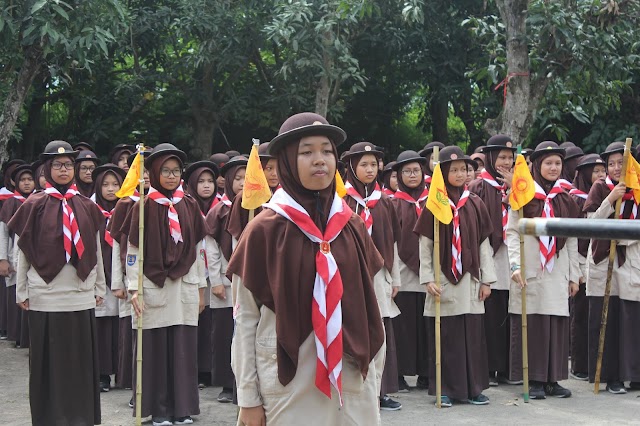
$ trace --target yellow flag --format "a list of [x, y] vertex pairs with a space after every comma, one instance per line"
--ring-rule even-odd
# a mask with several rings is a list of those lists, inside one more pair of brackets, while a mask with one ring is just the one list
[[632, 188], [635, 200], [640, 200], [640, 164], [634, 159], [633, 155], [629, 155], [628, 160], [627, 170], [625, 178], [625, 183], [627, 188]]
[[339, 172], [337, 170], [336, 173], [336, 191], [338, 195], [342, 198], [346, 195], [347, 191], [343, 180]]
[[436, 218], [442, 223], [447, 224], [451, 223], [453, 216], [444, 180], [440, 166], [440, 164], [436, 164], [433, 174], [429, 190], [429, 194], [427, 199], [426, 206]]
[[511, 192], [509, 198], [509, 202], [513, 210], [519, 210], [531, 201], [535, 195], [535, 186], [534, 181], [524, 156], [518, 153], [515, 165], [512, 181]]
[[117, 198], [122, 198], [133, 195], [139, 184], [140, 174], [140, 153], [137, 153], [135, 157], [131, 166], [128, 171], [124, 181], [120, 189], [116, 194]]
[[257, 144], [253, 144], [247, 165], [245, 175], [245, 179], [242, 194], [242, 202], [241, 204], [244, 209], [250, 210], [255, 209], [268, 202], [272, 195], [262, 168], [258, 153]]

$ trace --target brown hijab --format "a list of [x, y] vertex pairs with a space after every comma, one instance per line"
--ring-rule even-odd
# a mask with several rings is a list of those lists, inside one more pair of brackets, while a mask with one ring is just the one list
[[[242, 191], [240, 191], [235, 197], [230, 208], [230, 210], [226, 227], [226, 231], [238, 241], [249, 221], [249, 210], [242, 208]], [[254, 216], [255, 216], [262, 211], [262, 207], [258, 207], [254, 212]]]
[[[147, 197], [145, 201], [145, 208], [144, 275], [159, 287], [163, 287], [167, 278], [175, 280], [187, 274], [196, 259], [197, 254], [195, 248], [205, 235], [205, 224], [196, 201], [191, 197], [185, 194], [182, 200], [174, 205], [179, 218], [183, 241], [174, 242], [169, 231], [168, 206], [161, 205]], [[170, 159], [176, 159], [182, 167], [182, 162], [175, 154], [160, 155], [154, 159], [149, 170], [150, 185], [166, 196], [171, 198], [173, 193], [160, 185], [160, 170], [163, 164]], [[129, 243], [139, 248], [139, 203], [136, 203], [127, 217], [129, 224]]]
[[[578, 206], [568, 192], [564, 191], [558, 194], [550, 201], [553, 208], [554, 216], [558, 218], [577, 218], [581, 217], [580, 211]], [[541, 186], [547, 195], [557, 181], [549, 181], [543, 178], [541, 172], [541, 165], [544, 159], [550, 155], [558, 155], [557, 153], [542, 155], [534, 160], [532, 163], [533, 180]], [[540, 217], [544, 208], [544, 200], [534, 198], [528, 204], [523, 207], [523, 214], [525, 218], [531, 218]], [[556, 237], [556, 256], [565, 245], [566, 239], [567, 238]]]
[[[102, 209], [113, 214], [113, 211], [117, 204], [118, 200], [109, 201], [103, 198], [101, 189], [103, 181], [108, 174], [110, 174], [115, 177], [121, 186], [123, 182], [123, 178], [115, 172], [108, 170], [96, 175], [95, 186], [96, 190], [95, 194], [96, 204]], [[100, 227], [100, 232], [102, 253], [104, 269], [107, 286], [111, 288], [112, 265], [111, 264], [113, 247], [105, 241], [105, 234], [107, 223], [107, 219], [103, 217], [103, 221]], [[122, 251], [126, 253], [126, 247]]]
[[[276, 314], [278, 378], [283, 385], [288, 384], [295, 376], [298, 364], [299, 347], [313, 331], [311, 314], [313, 295], [313, 283], [316, 272], [315, 257], [319, 248], [304, 235], [295, 224], [270, 209], [266, 209], [248, 225], [228, 266], [227, 273], [237, 275], [242, 278], [244, 286], [251, 291], [258, 304], [264, 305]], [[364, 377], [367, 373], [369, 364], [381, 347], [384, 340], [384, 332], [373, 287], [373, 277], [382, 267], [383, 262], [365, 228], [361, 219], [354, 214], [339, 235], [331, 244], [343, 282], [342, 327], [344, 353], [353, 357]], [[335, 181], [327, 188], [321, 191], [309, 191], [303, 187], [297, 173], [297, 157], [298, 143], [291, 143], [278, 153], [278, 170], [282, 188], [307, 210], [313, 221], [324, 229], [331, 202], [335, 193]]]
[[[24, 203], [13, 196], [3, 202], [0, 208], [0, 222], [7, 224], [21, 205]], [[18, 183], [22, 177], [25, 173], [33, 175], [32, 170], [24, 169], [17, 172], [15, 178], [16, 183]], [[23, 197], [28, 198], [32, 193], [25, 193], [19, 190], [19, 186], [16, 184], [15, 190], [17, 190]]]
[[[419, 236], [413, 231], [418, 219], [416, 213], [416, 209], [414, 205], [398, 198], [394, 198], [393, 203], [395, 206], [400, 226], [400, 238], [398, 242], [398, 253], [399, 257], [407, 266], [410, 270], [419, 276]], [[407, 193], [417, 200], [425, 189], [425, 184], [424, 179], [421, 179], [420, 185], [416, 188], [411, 189], [404, 184], [402, 177], [401, 168], [398, 171], [398, 189]], [[421, 164], [420, 165], [424, 172], [427, 167]], [[424, 209], [425, 200], [420, 204]]]
[[77, 159], [74, 166], [75, 172], [75, 183], [78, 190], [82, 195], [89, 198], [96, 192], [96, 188], [101, 188], [95, 182], [87, 183], [80, 179], [80, 168], [83, 162], [93, 164], [91, 165], [98, 166], [93, 160], [81, 159]]
[[[10, 230], [19, 236], [18, 245], [38, 274], [42, 277], [45, 282], [49, 283], [56, 277], [67, 262], [63, 242], [62, 216], [61, 201], [43, 192], [39, 192], [32, 195], [26, 200], [8, 224]], [[92, 201], [84, 197], [75, 196], [67, 201], [74, 213], [85, 249], [82, 258], [78, 258], [74, 245], [72, 245], [72, 255], [69, 263], [76, 268], [76, 274], [82, 281], [86, 280], [89, 274], [97, 264], [97, 244], [96, 235], [104, 221], [103, 216]], [[43, 166], [46, 180], [63, 194], [67, 191], [70, 185], [60, 185], [53, 181], [51, 174], [52, 157], [44, 162]]]
[[[237, 197], [237, 194], [233, 190], [233, 182], [238, 171], [243, 168], [247, 168], [245, 164], [231, 167], [225, 172], [225, 193], [228, 199], [232, 202], [232, 207], [228, 206], [221, 201], [207, 214], [206, 219], [208, 230], [208, 234], [214, 238], [218, 244], [226, 260], [231, 259], [232, 249], [232, 235], [238, 233], [238, 239], [244, 228], [248, 222], [248, 211], [245, 210], [246, 213], [238, 212], [232, 216], [230, 213], [236, 200], [241, 201], [241, 197]], [[230, 221], [232, 233], [228, 229]], [[240, 205], [240, 210], [243, 210]], [[239, 216], [242, 214], [246, 216]], [[232, 223], [232, 217], [234, 218]]]
[[[373, 221], [372, 233], [371, 236], [376, 247], [382, 256], [384, 260], [385, 267], [390, 271], [392, 270], [394, 261], [394, 245], [399, 239], [401, 229], [391, 199], [384, 194], [382, 196], [374, 208], [370, 210]], [[374, 191], [377, 181], [375, 180], [371, 183], [366, 185], [357, 178], [355, 171], [356, 166], [364, 154], [352, 156], [347, 163], [347, 180], [364, 199]], [[346, 195], [345, 200], [351, 209], [359, 214], [362, 208], [352, 197]]]
[[[460, 220], [460, 231], [462, 242], [462, 276], [469, 272], [475, 279], [480, 280], [480, 244], [493, 233], [490, 215], [483, 201], [475, 193], [470, 193], [465, 205], [459, 210]], [[453, 222], [449, 224], [440, 223], [440, 264], [442, 273], [446, 276], [448, 281], [455, 284], [459, 281], [455, 279], [452, 270], [452, 244]], [[424, 209], [418, 220], [414, 229], [415, 232], [434, 241], [434, 216], [428, 209]], [[464, 186], [456, 187], [449, 184], [447, 178], [452, 162], [441, 163], [442, 173], [444, 177], [447, 193], [452, 202], [457, 204], [464, 190]], [[502, 224], [500, 230], [502, 234]]]

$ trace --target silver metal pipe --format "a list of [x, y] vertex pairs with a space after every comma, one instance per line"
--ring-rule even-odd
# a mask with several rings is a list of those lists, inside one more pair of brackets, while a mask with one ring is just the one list
[[553, 218], [548, 219], [536, 218], [519, 219], [518, 228], [521, 233], [535, 236], [546, 235], [561, 237], [571, 237], [612, 240], [640, 240], [640, 220], [585, 219]]

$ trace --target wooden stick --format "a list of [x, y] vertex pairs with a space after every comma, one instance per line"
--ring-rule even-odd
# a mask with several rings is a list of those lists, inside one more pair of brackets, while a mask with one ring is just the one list
[[[435, 351], [436, 355], [436, 404], [437, 408], [442, 408], [442, 388], [441, 355], [441, 305], [440, 296], [436, 294], [435, 299], [435, 307], [436, 311], [435, 322], [435, 343], [436, 347]], [[440, 289], [441, 285], [440, 275], [441, 271], [440, 264], [440, 232], [439, 221], [434, 214], [434, 253], [433, 257], [435, 281], [437, 287]], [[437, 162], [439, 157], [439, 148], [435, 146], [433, 153], [434, 162]]]
[[[139, 264], [138, 283], [138, 300], [139, 306], [143, 306], [144, 255], [144, 203], [145, 199], [144, 192], [144, 145], [141, 144], [139, 148], [139, 165], [140, 169], [139, 188], [140, 197], [139, 200], [139, 247], [138, 260]], [[136, 405], [135, 422], [136, 426], [141, 426], [142, 422], [141, 418], [142, 406], [142, 362], [143, 364], [142, 351], [143, 327], [142, 312], [137, 319], [137, 361], [136, 382]]]
[[[598, 349], [598, 353], [594, 385], [594, 393], [598, 395], [599, 389], [606, 330], [612, 278], [613, 269], [617, 245], [617, 241], [612, 239], [610, 243], [607, 274], [607, 278], [603, 301], [600, 331]], [[627, 138], [625, 144], [625, 148], [623, 156], [623, 160], [622, 171], [619, 182], [624, 184], [628, 165], [628, 161], [632, 142], [632, 138]], [[616, 202], [614, 212], [614, 220], [619, 219], [622, 199], [620, 197]]]
[[250, 222], [254, 217], [255, 213], [255, 209], [250, 209], [249, 211], [248, 218], [248, 222]]
[[[525, 403], [529, 403], [529, 381], [528, 350], [528, 341], [527, 308], [526, 287], [521, 288], [521, 305], [522, 347], [522, 359], [523, 381], [523, 398]], [[525, 268], [524, 235], [520, 232], [520, 272], [522, 276], [523, 281], [526, 277]], [[523, 219], [523, 208], [520, 208], [519, 213], [519, 218]]]

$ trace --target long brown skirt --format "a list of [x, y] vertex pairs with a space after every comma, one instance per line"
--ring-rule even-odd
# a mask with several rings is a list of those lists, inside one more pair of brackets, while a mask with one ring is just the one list
[[427, 319], [423, 315], [426, 296], [426, 293], [414, 292], [399, 292], [394, 300], [402, 313], [392, 320], [395, 334], [398, 369], [399, 375], [415, 376], [416, 375], [427, 377], [429, 373], [429, 344], [427, 328]]
[[212, 313], [211, 341], [212, 345], [212, 386], [220, 386], [230, 389], [234, 387], [235, 379], [231, 366], [231, 345], [234, 331], [233, 308], [221, 308], [217, 309], [211, 309]]
[[99, 386], [98, 355], [94, 309], [74, 312], [47, 312], [29, 311], [30, 337], [30, 360], [29, 393], [32, 421], [32, 425], [87, 425], [100, 424], [101, 418]]
[[[466, 314], [457, 316], [441, 317], [441, 352], [442, 394], [456, 400], [467, 400], [477, 396], [489, 387], [489, 376], [487, 358], [487, 351], [483, 315]], [[428, 322], [429, 337], [430, 343], [429, 364], [430, 376], [434, 379], [429, 381], [429, 395], [436, 395], [435, 317], [426, 317]]]
[[211, 309], [206, 306], [202, 313], [200, 313], [198, 323], [198, 369], [199, 373], [203, 373], [210, 374], [212, 370], [212, 351], [211, 336], [212, 318]]
[[132, 325], [132, 317], [130, 316], [119, 318], [118, 362], [116, 381], [116, 386], [125, 389], [131, 389], [133, 381], [132, 374], [133, 376], [134, 348], [132, 334], [133, 334]]
[[[529, 380], [547, 383], [557, 382], [568, 378], [569, 334], [570, 317], [533, 314], [527, 315], [528, 341]], [[522, 324], [521, 315], [511, 314], [511, 337], [510, 368], [509, 379], [514, 380], [522, 380]]]
[[580, 284], [578, 293], [574, 297], [569, 300], [572, 307], [571, 314], [571, 370], [576, 373], [588, 373], [588, 342], [589, 302], [586, 293], [586, 284]]
[[383, 321], [385, 329], [386, 343], [386, 352], [385, 363], [382, 376], [380, 396], [399, 391], [397, 360], [395, 336], [391, 318], [385, 317]]
[[[143, 330], [143, 372], [142, 417], [182, 417], [200, 414], [199, 395], [197, 375], [197, 327], [182, 325]], [[137, 367], [134, 363], [133, 381], [134, 389], [136, 384], [136, 371]], [[133, 332], [133, 341], [137, 342], [137, 333]], [[132, 414], [135, 416], [135, 406]]]
[[0, 331], [6, 332], [7, 328], [7, 312], [6, 308], [7, 302], [7, 289], [5, 279], [5, 277], [0, 277]]
[[[606, 330], [600, 380], [604, 383], [608, 382], [621, 381], [620, 361], [620, 299], [616, 296], [611, 296], [609, 301], [607, 325]], [[603, 297], [589, 296], [589, 309], [588, 340], [589, 350], [588, 354], [589, 368], [589, 382], [595, 382], [596, 365], [597, 361], [602, 311]]]
[[640, 382], [640, 302], [624, 300], [620, 298], [620, 334], [621, 352], [620, 363], [621, 377], [622, 381]]
[[99, 366], [100, 375], [111, 375], [117, 373], [118, 361], [118, 346], [119, 324], [119, 318], [116, 316], [108, 317], [97, 317], [96, 322], [98, 341]]
[[7, 325], [7, 340], [20, 343], [21, 335], [22, 310], [15, 301], [16, 299], [16, 286], [14, 285], [6, 288], [7, 304], [6, 302]]
[[487, 349], [488, 365], [489, 372], [497, 372], [506, 375], [508, 371], [509, 365], [510, 331], [508, 308], [509, 302], [509, 290], [492, 290], [489, 298], [484, 301], [485, 307], [484, 323]]

